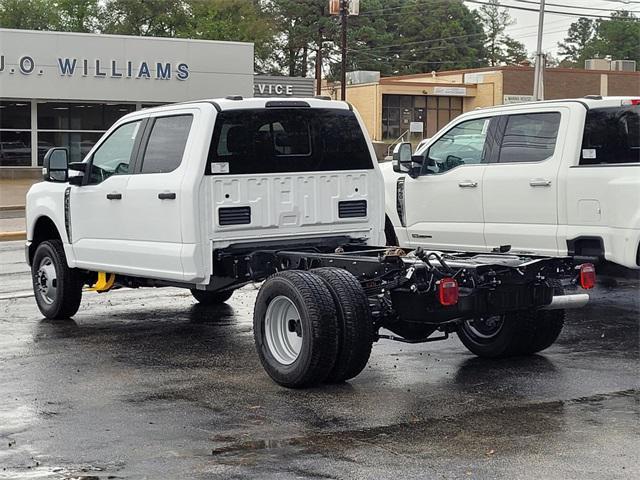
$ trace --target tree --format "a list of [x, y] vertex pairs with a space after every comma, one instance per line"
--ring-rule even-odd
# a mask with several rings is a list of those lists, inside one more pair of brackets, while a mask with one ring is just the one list
[[592, 49], [592, 44], [595, 33], [595, 23], [592, 19], [581, 17], [569, 27], [568, 33], [566, 39], [562, 42], [558, 43], [559, 50], [558, 51], [559, 55], [563, 57], [561, 61], [561, 65], [566, 66], [584, 66], [584, 60], [593, 56]]
[[596, 28], [595, 37], [592, 43], [592, 47], [595, 54], [602, 57], [609, 56], [613, 59], [621, 59], [634, 60], [640, 63], [640, 21], [631, 12], [623, 11], [612, 14], [610, 20], [598, 20]]
[[612, 14], [610, 19], [600, 19], [596, 21], [581, 17], [570, 26], [567, 37], [564, 41], [559, 43], [559, 54], [564, 57], [560, 65], [583, 68], [585, 59], [609, 57], [613, 59], [626, 59], [640, 61], [640, 22], [631, 12], [621, 11]]
[[524, 44], [505, 34], [506, 28], [514, 23], [506, 8], [501, 8], [497, 0], [489, 0], [488, 4], [482, 5], [479, 9], [479, 14], [486, 33], [486, 40], [485, 45], [488, 60], [491, 66], [503, 64], [517, 64], [527, 59], [527, 53]]
[[406, 74], [428, 72], [435, 70], [472, 67], [485, 65], [484, 34], [477, 15], [469, 10], [460, 0], [391, 0], [375, 2], [371, 0], [361, 2], [361, 16], [350, 18], [349, 57], [349, 68], [354, 70], [367, 69], [380, 71], [384, 74]]
[[183, 31], [188, 28], [188, 13], [186, 3], [182, 0], [105, 0], [101, 11], [100, 20], [102, 33], [119, 34], [142, 36], [173, 37], [177, 36], [178, 32]]

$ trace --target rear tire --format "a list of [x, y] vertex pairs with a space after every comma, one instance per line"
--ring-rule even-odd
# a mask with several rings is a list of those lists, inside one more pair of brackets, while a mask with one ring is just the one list
[[262, 286], [257, 296], [254, 311], [254, 338], [258, 355], [263, 366], [269, 376], [277, 383], [285, 387], [296, 388], [308, 387], [322, 383], [333, 369], [338, 351], [338, 343], [336, 311], [331, 294], [321, 279], [311, 272], [291, 270], [277, 273], [268, 278]]
[[46, 318], [56, 320], [71, 318], [78, 311], [81, 301], [84, 281], [81, 273], [75, 269], [69, 269], [61, 240], [53, 239], [40, 243], [36, 249], [31, 266], [33, 287], [37, 305], [40, 311]]
[[225, 302], [233, 295], [233, 291], [215, 292], [208, 291], [204, 290], [190, 289], [191, 293], [196, 300], [201, 304], [206, 305], [217, 305]]
[[356, 376], [365, 368], [370, 356], [373, 340], [373, 332], [371, 315], [368, 300], [359, 282], [354, 275], [344, 269], [328, 267], [311, 270], [312, 272], [321, 278], [331, 293], [337, 313], [338, 327], [338, 350], [335, 365], [325, 380], [326, 383], [339, 383], [350, 379]]

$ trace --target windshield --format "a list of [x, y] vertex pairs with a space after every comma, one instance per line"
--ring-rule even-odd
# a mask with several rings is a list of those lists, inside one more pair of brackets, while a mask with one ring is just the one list
[[226, 111], [218, 114], [208, 158], [207, 174], [245, 174], [367, 169], [373, 168], [371, 157], [364, 134], [353, 112], [348, 110], [299, 108], [269, 108]]

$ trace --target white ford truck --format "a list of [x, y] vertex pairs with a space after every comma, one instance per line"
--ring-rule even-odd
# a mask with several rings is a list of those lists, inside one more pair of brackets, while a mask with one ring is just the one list
[[570, 255], [582, 260], [605, 260], [630, 268], [640, 269], [640, 98], [590, 97], [589, 98], [508, 105], [476, 110], [457, 117], [411, 156], [410, 144], [402, 144], [396, 148], [394, 166], [384, 163], [382, 170], [385, 177], [388, 243], [405, 247], [486, 252], [508, 244], [514, 252], [557, 256]]
[[[31, 266], [36, 303], [43, 315], [54, 320], [75, 315], [87, 286], [102, 293], [112, 288], [173, 286], [190, 289], [197, 301], [209, 305], [224, 302], [243, 284], [263, 281], [254, 308], [254, 334], [257, 351], [266, 372], [277, 382], [289, 388], [343, 381], [356, 376], [367, 363], [373, 342], [381, 338], [414, 343], [441, 339], [456, 331], [467, 348], [481, 356], [492, 357], [531, 354], [551, 346], [562, 329], [564, 309], [584, 305], [589, 295], [575, 292], [576, 287], [592, 288], [595, 277], [593, 266], [587, 263], [576, 269], [570, 259], [503, 254], [470, 254], [378, 247], [384, 240], [384, 188], [372, 145], [357, 114], [345, 103], [316, 98], [296, 100], [227, 98], [158, 107], [131, 113], [114, 124], [82, 162], [69, 164], [67, 149], [53, 148], [45, 156], [43, 172], [45, 181], [33, 186], [27, 196], [27, 260]], [[564, 287], [575, 289], [566, 295]]]

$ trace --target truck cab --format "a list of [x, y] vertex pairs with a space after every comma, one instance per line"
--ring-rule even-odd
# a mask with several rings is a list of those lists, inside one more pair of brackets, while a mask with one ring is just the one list
[[250, 245], [324, 241], [331, 237], [345, 237], [366, 243], [378, 244], [383, 230], [383, 196], [381, 176], [356, 113], [346, 103], [315, 99], [295, 101], [260, 99], [223, 99], [171, 105], [139, 111], [120, 118], [80, 163], [70, 167], [80, 174], [69, 178], [70, 182], [43, 182], [35, 185], [27, 195], [28, 255], [32, 258], [42, 222], [52, 222], [60, 234], [69, 267], [187, 283], [196, 288], [207, 287], [213, 274], [213, 254], [217, 250]]
[[411, 155], [410, 146], [397, 147], [395, 164], [382, 165], [386, 191], [387, 237], [389, 242], [407, 247], [488, 252], [502, 246], [510, 246], [514, 252], [556, 256], [568, 255], [593, 261], [607, 260], [630, 268], [640, 268], [640, 99], [615, 97], [592, 97], [581, 99], [561, 100], [500, 106], [472, 111], [458, 117]]

